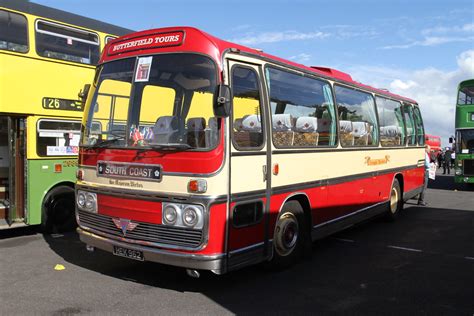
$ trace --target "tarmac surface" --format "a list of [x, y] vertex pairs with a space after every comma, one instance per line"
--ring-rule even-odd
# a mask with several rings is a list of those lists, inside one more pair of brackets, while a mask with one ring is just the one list
[[39, 314], [52, 315], [111, 314], [195, 315], [252, 314], [278, 314], [425, 315], [474, 315], [474, 188], [454, 187], [453, 176], [438, 175], [436, 181], [430, 181], [426, 207], [420, 207], [412, 201], [406, 204], [404, 211], [395, 223], [374, 219], [314, 243], [311, 258], [280, 272], [269, 271], [261, 266], [254, 266], [221, 276], [205, 273], [198, 279], [189, 278], [183, 269], [147, 262], [143, 263], [117, 257], [101, 251], [87, 252], [75, 233], [48, 236], [38, 233], [35, 228], [0, 231], [0, 315]]

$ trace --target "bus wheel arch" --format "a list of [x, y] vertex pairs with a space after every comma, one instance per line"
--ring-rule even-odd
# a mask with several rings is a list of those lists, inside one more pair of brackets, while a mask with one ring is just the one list
[[64, 232], [73, 230], [77, 226], [75, 216], [75, 197], [74, 184], [69, 182], [63, 182], [51, 187], [45, 196], [41, 205], [42, 207], [41, 230], [45, 233]]
[[273, 240], [273, 255], [271, 261], [271, 266], [278, 268], [283, 268], [289, 266], [297, 261], [304, 255], [307, 245], [310, 244], [311, 236], [310, 232], [311, 222], [311, 217], [309, 200], [305, 194], [294, 194], [286, 199], [282, 205], [275, 224]]
[[403, 208], [403, 181], [401, 175], [397, 174], [394, 178], [391, 186], [387, 208], [386, 213], [385, 211], [385, 216], [388, 221], [395, 221], [398, 217], [400, 213]]
[[401, 173], [397, 173], [394, 178], [395, 179], [397, 179], [399, 183], [400, 187], [402, 200], [403, 200], [404, 190], [404, 182], [403, 175]]

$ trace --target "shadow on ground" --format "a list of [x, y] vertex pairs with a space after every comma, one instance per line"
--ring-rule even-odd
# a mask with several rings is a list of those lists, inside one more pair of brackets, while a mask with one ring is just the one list
[[[467, 255], [474, 255], [472, 225], [474, 221], [474, 212], [446, 210], [426, 207], [407, 206], [396, 223], [388, 223], [378, 219], [369, 221], [313, 244], [312, 257], [286, 270], [278, 272], [266, 270], [262, 265], [247, 268], [221, 276], [204, 273], [199, 280], [186, 277], [184, 269], [147, 262], [143, 263], [117, 257], [99, 250], [93, 253], [87, 252], [76, 233], [43, 237], [52, 249], [69, 263], [111, 277], [143, 284], [148, 290], [158, 287], [180, 292], [196, 292], [206, 296], [233, 313], [267, 313], [274, 310], [284, 314], [311, 313], [378, 314], [382, 311], [392, 314], [458, 314], [462, 313], [473, 314], [472, 285], [474, 281], [473, 262], [465, 259]], [[420, 251], [403, 251], [389, 246], [412, 248]]]

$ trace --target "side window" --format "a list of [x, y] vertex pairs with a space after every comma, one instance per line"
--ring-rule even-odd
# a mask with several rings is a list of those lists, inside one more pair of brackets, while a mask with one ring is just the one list
[[92, 65], [96, 65], [99, 60], [100, 51], [99, 42], [99, 38], [97, 34], [63, 25], [44, 21], [37, 21], [36, 26], [36, 48], [37, 52], [40, 56], [57, 59]]
[[254, 148], [260, 148], [263, 144], [263, 127], [259, 83], [257, 74], [253, 69], [236, 66], [232, 70], [233, 112], [232, 110], [233, 130], [232, 134], [234, 145], [237, 149]]
[[376, 101], [380, 127], [380, 140], [381, 146], [385, 147], [390, 146], [397, 146], [404, 145], [405, 135], [405, 128], [403, 119], [402, 106], [400, 102], [376, 96]]
[[27, 18], [21, 15], [3, 10], [0, 10], [0, 50], [7, 50], [17, 52], [26, 53], [28, 49]]
[[44, 120], [39, 120], [37, 126], [37, 152], [38, 156], [74, 156], [78, 154], [78, 149], [80, 137], [81, 122], [77, 121]]
[[273, 68], [266, 68], [266, 74], [270, 93], [273, 143], [276, 148], [301, 147], [334, 146], [336, 143], [336, 115], [330, 83], [320, 80], [307, 77]]
[[349, 88], [336, 85], [335, 90], [336, 100], [338, 108], [340, 136], [340, 141], [342, 146], [372, 146], [378, 144], [377, 134], [378, 130], [377, 117], [375, 110], [374, 98], [371, 94]]
[[418, 145], [422, 145], [421, 146], [425, 144], [425, 136], [423, 123], [420, 110], [419, 109], [416, 105], [414, 108], [414, 115], [416, 127], [416, 136]]
[[457, 105], [470, 105], [474, 104], [474, 91], [473, 87], [465, 87], [459, 90]]
[[416, 137], [415, 124], [413, 111], [413, 107], [409, 104], [405, 104], [403, 109], [406, 127], [406, 134], [407, 142], [406, 142], [409, 146], [413, 146], [416, 145]]

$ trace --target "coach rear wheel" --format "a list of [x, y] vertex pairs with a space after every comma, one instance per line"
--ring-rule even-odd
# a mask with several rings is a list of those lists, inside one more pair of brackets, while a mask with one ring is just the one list
[[399, 183], [397, 179], [394, 179], [390, 194], [389, 206], [387, 211], [386, 216], [388, 220], [393, 221], [397, 218], [403, 206], [402, 196], [401, 195], [401, 191]]
[[273, 241], [274, 251], [271, 265], [275, 267], [285, 267], [290, 265], [299, 259], [303, 253], [304, 243], [306, 239], [305, 232], [305, 225], [303, 209], [297, 201], [289, 201], [284, 205], [276, 224]]

